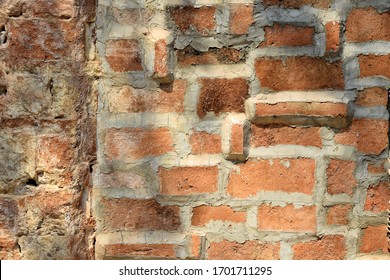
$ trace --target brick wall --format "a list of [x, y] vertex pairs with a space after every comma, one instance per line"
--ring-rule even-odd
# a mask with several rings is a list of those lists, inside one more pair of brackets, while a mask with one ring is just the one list
[[[0, 78], [1, 140], [2, 170], [12, 170], [1, 174], [0, 221], [2, 258], [191, 259], [354, 259], [373, 254], [377, 258], [389, 258], [386, 236], [387, 209], [390, 198], [389, 179], [384, 165], [388, 155], [388, 89], [390, 85], [390, 5], [387, 0], [367, 1], [341, 0], [228, 0], [222, 1], [186, 0], [100, 0], [95, 11], [93, 1], [49, 1], [53, 7], [44, 10], [44, 1], [33, 2], [10, 0], [1, 12]], [[92, 169], [93, 175], [91, 189], [89, 178]], [[42, 244], [54, 246], [41, 248]]]

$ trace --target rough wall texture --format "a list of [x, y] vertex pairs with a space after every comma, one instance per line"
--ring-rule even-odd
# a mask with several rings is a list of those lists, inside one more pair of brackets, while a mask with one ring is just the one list
[[386, 234], [387, 203], [390, 198], [390, 185], [384, 164], [388, 156], [388, 89], [390, 85], [390, 5], [388, 1], [320, 0], [259, 1], [239, 0], [212, 1], [206, 0], [99, 0], [95, 11], [95, 1], [24, 1], [10, 0], [1, 2], [0, 42], [1, 70], [0, 74], [1, 150], [0, 242], [1, 258], [86, 258], [109, 259], [135, 258], [204, 259], [345, 259], [364, 258], [372, 254], [377, 258], [389, 258]]

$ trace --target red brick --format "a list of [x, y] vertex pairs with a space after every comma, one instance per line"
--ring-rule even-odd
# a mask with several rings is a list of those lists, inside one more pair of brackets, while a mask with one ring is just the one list
[[192, 236], [191, 237], [191, 256], [197, 259], [200, 258], [201, 254], [202, 241], [202, 237], [200, 236], [194, 235]]
[[171, 259], [176, 257], [175, 249], [175, 245], [171, 244], [112, 244], [104, 246], [105, 250], [105, 258], [144, 258], [171, 258]]
[[348, 16], [346, 24], [346, 37], [347, 41], [356, 42], [372, 41], [376, 40], [385, 41], [390, 41], [390, 33], [388, 28], [390, 25], [390, 12], [378, 13], [375, 9], [370, 7], [371, 8], [356, 9], [352, 10]]
[[53, 0], [49, 1], [43, 0], [36, 0], [34, 1], [23, 1], [23, 5], [21, 5], [22, 11], [23, 16], [38, 17], [48, 18], [49, 17], [57, 17], [61, 19], [68, 19], [74, 16], [74, 11], [76, 6], [73, 0]]
[[206, 35], [210, 33], [215, 30], [216, 24], [214, 16], [215, 16], [216, 8], [212, 6], [193, 7], [191, 6], [172, 6], [167, 8], [169, 18], [171, 18], [179, 30], [184, 33], [190, 33], [192, 30], [202, 35]]
[[119, 160], [128, 161], [140, 159], [144, 157], [155, 156], [160, 156], [174, 150], [173, 149], [173, 142], [168, 128], [160, 128], [149, 130], [138, 128], [124, 128], [120, 129], [112, 128], [107, 130], [105, 138], [105, 154], [109, 160]]
[[107, 94], [108, 104], [108, 108], [110, 112], [130, 112], [134, 113], [145, 112], [157, 112], [161, 113], [176, 112], [180, 113], [184, 111], [184, 97], [187, 87], [187, 83], [183, 80], [176, 80], [171, 84], [161, 85], [159, 89], [135, 89], [129, 86], [126, 86], [114, 88]]
[[276, 46], [274, 47], [288, 46], [295, 47], [300, 46], [313, 45], [314, 35], [315, 31], [313, 27], [302, 27], [290, 25], [284, 25], [275, 23], [274, 25], [269, 27], [265, 27], [265, 42], [260, 45], [263, 46]]
[[234, 124], [231, 128], [231, 144], [230, 142], [231, 147], [230, 149], [232, 154], [243, 154], [244, 152], [244, 130], [242, 125], [238, 124]]
[[189, 46], [181, 50], [176, 50], [177, 61], [180, 66], [199, 65], [211, 64], [215, 65], [216, 64], [235, 64], [245, 60], [244, 54], [242, 51], [232, 48], [222, 47], [224, 48], [209, 48], [209, 50], [205, 52], [200, 52], [196, 50]]
[[263, 3], [266, 7], [276, 5], [281, 6], [287, 8], [299, 8], [306, 5], [312, 5], [313, 7], [326, 9], [327, 8], [333, 3], [333, 0], [264, 0]]
[[217, 166], [209, 166], [207, 167], [176, 167], [169, 169], [164, 168], [160, 166], [158, 173], [160, 180], [160, 190], [162, 194], [167, 195], [189, 195], [203, 193], [212, 193], [217, 191], [218, 177], [218, 170]]
[[68, 138], [63, 136], [51, 135], [39, 136], [37, 143], [38, 145], [38, 168], [42, 170], [48, 171], [52, 171], [52, 169], [59, 169], [70, 168], [75, 156], [74, 151], [72, 144]]
[[334, 225], [348, 225], [349, 221], [349, 215], [353, 206], [347, 204], [343, 205], [341, 204], [339, 205], [335, 205], [328, 208], [327, 213], [327, 224]]
[[283, 144], [292, 145], [313, 146], [317, 147], [322, 148], [322, 139], [320, 133], [320, 128], [316, 127], [291, 127], [279, 125], [274, 125], [262, 126], [252, 125], [251, 132], [251, 147], [268, 146], [282, 145]]
[[387, 90], [383, 88], [379, 88], [375, 87], [376, 88], [367, 88], [358, 92], [356, 103], [357, 106], [367, 107], [372, 106], [387, 106], [388, 98]]
[[248, 96], [248, 92], [249, 88], [248, 83], [245, 79], [241, 78], [229, 79], [212, 79], [204, 78], [200, 80], [201, 87], [199, 100], [197, 108], [198, 117], [203, 118], [207, 112], [214, 112], [217, 116], [221, 113], [228, 112], [244, 112], [244, 104], [245, 100]]
[[161, 39], [156, 42], [155, 47], [154, 69], [154, 77], [160, 79], [164, 81], [169, 81], [171, 77], [170, 76], [170, 72], [168, 62], [169, 64], [169, 52], [167, 44], [167, 42], [165, 39]]
[[369, 163], [367, 167], [368, 174], [369, 173], [376, 175], [383, 174], [387, 174], [385, 167], [384, 162], [380, 162], [378, 163]]
[[178, 230], [181, 224], [180, 220], [179, 207], [175, 206], [163, 206], [153, 199], [148, 199], [144, 200], [140, 199], [120, 198], [107, 199], [103, 198], [101, 201], [102, 212], [104, 220], [105, 228], [108, 230], [130, 230], [134, 231], [151, 230]]
[[214, 260], [277, 260], [281, 257], [279, 255], [280, 247], [280, 243], [264, 243], [257, 241], [247, 241], [243, 243], [233, 242], [224, 240], [219, 242], [211, 242], [207, 250], [207, 259]]
[[144, 70], [143, 69], [140, 51], [141, 51], [140, 46], [138, 41], [134, 39], [120, 39], [116, 40], [111, 40], [107, 41], [106, 46], [105, 56], [111, 68], [115, 72], [141, 71]]
[[334, 139], [337, 144], [341, 144], [346, 145], [355, 146], [360, 152], [368, 154], [379, 154], [387, 147], [388, 143], [388, 121], [384, 120], [376, 119], [354, 119], [349, 127], [341, 130], [340, 132], [336, 134]]
[[390, 55], [359, 55], [358, 57], [360, 68], [360, 77], [378, 76], [382, 76], [390, 79]]
[[199, 131], [201, 132], [196, 132], [194, 131], [191, 136], [190, 138], [190, 142], [192, 149], [192, 154], [214, 154], [221, 153], [221, 136], [218, 134], [208, 134], [207, 132]]
[[246, 212], [237, 211], [233, 210], [230, 206], [200, 206], [193, 209], [192, 224], [194, 226], [204, 226], [211, 221], [222, 221], [232, 223], [245, 223], [246, 219]]
[[293, 252], [293, 259], [298, 260], [341, 260], [345, 259], [346, 255], [345, 240], [343, 236], [339, 235], [331, 235], [327, 236], [323, 236], [320, 240], [307, 242], [303, 243], [298, 243], [292, 246]]
[[369, 226], [365, 229], [363, 231], [360, 243], [360, 252], [365, 253], [370, 253], [379, 252], [388, 253], [387, 231], [386, 226], [387, 225], [383, 225], [381, 226]]
[[335, 159], [331, 159], [328, 167], [326, 172], [328, 177], [327, 183], [328, 183], [327, 189], [328, 193], [332, 195], [345, 193], [351, 195], [352, 195], [357, 184], [354, 174], [356, 167], [356, 163], [352, 161], [344, 161]]
[[273, 231], [296, 232], [310, 232], [315, 233], [317, 225], [316, 210], [316, 206], [303, 206], [300, 208], [295, 208], [295, 206], [291, 204], [284, 206], [274, 206], [263, 204], [258, 208], [258, 229], [265, 231]]
[[307, 194], [312, 194], [315, 182], [315, 161], [311, 159], [275, 159], [271, 160], [249, 160], [244, 164], [238, 164], [240, 171], [234, 171], [230, 174], [227, 191], [232, 197], [241, 198], [245, 198], [249, 196], [254, 195], [258, 192], [263, 191], [274, 191], [295, 192]]
[[375, 185], [370, 185], [367, 191], [367, 196], [365, 206], [365, 210], [377, 213], [384, 212], [388, 209], [389, 209], [390, 193], [390, 182], [388, 181], [381, 181], [381, 182]]
[[325, 27], [326, 33], [326, 51], [338, 51], [340, 46], [340, 25], [338, 22], [334, 21], [326, 23]]
[[256, 75], [260, 80], [261, 86], [267, 88], [277, 91], [290, 90], [307, 90], [330, 89], [344, 89], [344, 82], [343, 78], [342, 65], [340, 61], [336, 61], [332, 63], [320, 58], [304, 57], [288, 57], [284, 59], [264, 58], [258, 58], [255, 64]]
[[232, 6], [231, 4], [230, 15], [230, 30], [232, 34], [237, 35], [242, 35], [247, 33], [249, 28], [253, 22], [253, 5], [233, 4]]

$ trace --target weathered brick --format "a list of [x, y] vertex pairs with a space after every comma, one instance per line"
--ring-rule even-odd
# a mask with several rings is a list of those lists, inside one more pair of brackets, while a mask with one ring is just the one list
[[291, 127], [280, 125], [265, 125], [267, 126], [252, 125], [251, 132], [251, 147], [268, 146], [272, 146], [286, 144], [292, 145], [313, 146], [321, 148], [322, 146], [322, 141], [320, 133], [320, 128], [316, 127]]
[[227, 191], [232, 197], [241, 198], [245, 198], [249, 196], [254, 195], [258, 192], [263, 191], [277, 191], [294, 192], [308, 194], [312, 194], [315, 182], [314, 176], [315, 170], [315, 161], [311, 159], [283, 159], [257, 160], [250, 159], [244, 164], [238, 164], [240, 171], [234, 171], [230, 174]]
[[176, 50], [177, 61], [180, 66], [198, 65], [213, 64], [233, 64], [241, 62], [245, 59], [245, 55], [242, 51], [232, 48], [225, 47], [221, 48], [209, 48], [209, 50], [205, 52], [201, 52], [189, 46], [181, 50]]
[[345, 240], [343, 236], [339, 235], [327, 235], [329, 236], [324, 236], [320, 239], [316, 241], [305, 242], [303, 243], [298, 243], [292, 246], [293, 252], [293, 259], [298, 260], [340, 260], [345, 259], [346, 255]]
[[202, 35], [206, 35], [210, 33], [215, 30], [216, 26], [215, 17], [216, 8], [213, 6], [204, 6], [200, 7], [184, 6], [171, 6], [167, 8], [168, 16], [174, 23], [179, 30], [184, 33], [189, 33], [194, 32], [198, 33]]
[[222, 151], [225, 157], [226, 158], [232, 160], [246, 160], [248, 153], [248, 137], [250, 125], [246, 118], [245, 114], [229, 114], [226, 118], [223, 124], [222, 131]]
[[360, 249], [359, 251], [363, 253], [370, 253], [379, 252], [388, 253], [388, 246], [386, 232], [387, 232], [386, 228], [386, 224], [381, 226], [369, 226], [365, 229], [363, 230], [360, 242]]
[[331, 159], [328, 167], [326, 172], [328, 177], [327, 184], [327, 189], [328, 193], [332, 195], [345, 193], [351, 195], [352, 195], [357, 184], [357, 182], [354, 175], [356, 167], [356, 163], [352, 161], [344, 161], [336, 159]]
[[369, 173], [376, 175], [380, 175], [378, 174], [384, 175], [382, 174], [387, 174], [383, 160], [382, 162], [378, 162], [370, 163], [368, 164], [367, 169], [368, 173]]
[[378, 13], [374, 8], [370, 7], [368, 8], [354, 9], [349, 13], [346, 24], [346, 37], [348, 41], [354, 42], [375, 41], [373, 40], [390, 41], [390, 34], [388, 28], [390, 24], [390, 12]]
[[0, 197], [0, 230], [6, 232], [13, 233], [17, 225], [18, 215], [18, 206], [16, 201], [12, 198]]
[[160, 167], [158, 173], [160, 180], [160, 190], [162, 194], [167, 195], [189, 195], [203, 193], [212, 193], [217, 191], [218, 177], [218, 170], [217, 166], [209, 166], [205, 167], [175, 167], [168, 169]]
[[105, 137], [105, 155], [110, 160], [117, 160], [128, 161], [140, 159], [144, 157], [155, 156], [160, 156], [173, 150], [173, 141], [171, 137], [169, 129], [165, 128], [160, 128], [148, 130], [139, 128], [125, 128], [119, 129], [111, 128], [107, 130]]
[[23, 16], [38, 17], [46, 18], [51, 17], [56, 17], [62, 19], [68, 19], [74, 16], [76, 7], [74, 1], [75, 0], [54, 0], [50, 1], [40, 0], [34, 1], [23, 1], [23, 5], [21, 5], [21, 12]]
[[375, 88], [367, 88], [358, 92], [356, 103], [356, 105], [364, 107], [375, 106], [387, 106], [388, 99], [387, 90], [383, 88], [373, 87]]
[[46, 171], [52, 171], [52, 169], [61, 169], [70, 168], [75, 156], [71, 141], [68, 137], [60, 135], [43, 135], [38, 138], [37, 142], [38, 150], [38, 161], [37, 165], [38, 169]]
[[326, 51], [338, 51], [340, 47], [340, 24], [335, 21], [331, 21], [333, 22], [328, 22], [325, 24], [326, 36]]
[[300, 208], [296, 208], [294, 205], [290, 204], [286, 206], [275, 206], [263, 204], [258, 208], [258, 229], [266, 231], [273, 231], [296, 232], [310, 232], [315, 233], [317, 225], [316, 210], [316, 206], [303, 206]]
[[237, 211], [233, 210], [230, 206], [199, 206], [194, 208], [193, 207], [192, 224], [194, 226], [204, 226], [211, 221], [222, 221], [230, 223], [245, 223], [246, 219], [246, 212]]
[[321, 58], [303, 57], [288, 57], [284, 59], [268, 58], [258, 58], [255, 64], [256, 75], [260, 80], [261, 86], [267, 88], [277, 91], [290, 90], [307, 90], [330, 89], [344, 89], [344, 84], [342, 66], [341, 61], [329, 62]]
[[141, 51], [140, 46], [138, 41], [134, 39], [119, 39], [115, 40], [108, 40], [106, 43], [106, 47], [105, 56], [111, 68], [115, 72], [141, 71], [143, 70], [141, 55]]
[[176, 257], [175, 249], [175, 245], [171, 244], [110, 244], [104, 246], [105, 250], [105, 258], [111, 258], [115, 259], [122, 258], [143, 258], [141, 259], [150, 258], [169, 258], [171, 259]]
[[314, 36], [315, 31], [313, 27], [304, 27], [289, 25], [284, 25], [276, 23], [274, 25], [269, 27], [265, 27], [264, 32], [265, 30], [265, 41], [260, 46], [273, 46], [277, 47], [288, 46], [294, 47], [311, 45], [313, 44]]
[[101, 201], [101, 205], [105, 226], [107, 230], [130, 230], [134, 231], [151, 230], [178, 230], [181, 224], [179, 211], [179, 207], [175, 206], [166, 206], [160, 205], [155, 199], [147, 199], [145, 200], [139, 199], [119, 198], [107, 199], [103, 198]]
[[244, 102], [248, 95], [249, 86], [247, 81], [243, 78], [225, 79], [212, 79], [204, 78], [200, 80], [201, 87], [199, 100], [197, 108], [198, 117], [202, 118], [209, 112], [213, 112], [217, 115], [227, 112], [244, 112]]
[[253, 5], [236, 4], [232, 4], [230, 10], [230, 32], [233, 34], [238, 35], [242, 35], [247, 33], [249, 28], [253, 22]]
[[218, 134], [210, 134], [206, 132], [202, 131], [194, 131], [190, 137], [190, 141], [192, 154], [214, 154], [221, 153], [221, 136]]
[[311, 5], [314, 7], [318, 8], [322, 8], [324, 9], [329, 7], [333, 2], [333, 0], [264, 0], [263, 3], [266, 7], [276, 5], [281, 6], [287, 8], [300, 8], [303, 6], [307, 5]]
[[329, 207], [327, 211], [327, 215], [326, 220], [327, 218], [327, 224], [334, 225], [347, 225], [349, 221], [349, 215], [351, 211], [352, 207], [351, 205], [347, 204], [339, 204], [341, 205], [336, 205]]
[[117, 22], [121, 24], [133, 25], [137, 24], [142, 25], [146, 25], [153, 16], [155, 12], [153, 10], [147, 9], [140, 9], [120, 8], [112, 7], [111, 11], [114, 18]]
[[191, 248], [190, 253], [191, 251], [191, 256], [197, 259], [200, 257], [201, 253], [202, 241], [202, 237], [197, 235], [192, 235], [191, 238]]
[[382, 76], [386, 78], [390, 78], [390, 55], [359, 55], [358, 60], [359, 60], [360, 70], [360, 77], [378, 76]]
[[187, 87], [186, 81], [182, 80], [176, 80], [171, 84], [166, 84], [162, 85], [157, 89], [151, 89], [147, 90], [143, 89], [135, 89], [129, 86], [118, 87], [111, 89], [107, 95], [108, 103], [108, 110], [111, 112], [132, 112], [136, 113], [143, 112], [157, 112], [161, 113], [174, 112], [184, 112], [184, 97]]
[[370, 185], [367, 191], [367, 195], [365, 205], [365, 211], [369, 211], [378, 213], [386, 211], [386, 209], [389, 209], [390, 193], [390, 182], [388, 181], [381, 181], [381, 182], [375, 185]]
[[280, 247], [280, 243], [264, 243], [257, 241], [247, 241], [243, 243], [232, 242], [224, 240], [219, 242], [211, 242], [207, 250], [207, 254], [206, 258], [213, 260], [277, 260], [281, 257], [279, 255]]
[[147, 181], [146, 177], [130, 171], [117, 171], [110, 173], [104, 173], [99, 170], [96, 170], [94, 176], [94, 187], [111, 188], [119, 188], [142, 189], [146, 189]]
[[11, 236], [4, 236], [4, 233], [3, 235], [0, 239], [0, 260], [17, 260], [21, 259], [21, 255], [19, 250], [17, 246], [17, 243], [15, 238]]
[[154, 70], [153, 77], [158, 79], [164, 82], [170, 82], [172, 78], [172, 74], [169, 68], [169, 50], [168, 48], [166, 39], [159, 39], [155, 44]]
[[336, 143], [346, 145], [355, 146], [360, 152], [368, 154], [379, 154], [387, 147], [388, 143], [388, 139], [387, 135], [388, 131], [388, 121], [384, 120], [376, 119], [354, 119], [349, 127], [341, 130], [340, 132], [336, 134], [334, 139]]

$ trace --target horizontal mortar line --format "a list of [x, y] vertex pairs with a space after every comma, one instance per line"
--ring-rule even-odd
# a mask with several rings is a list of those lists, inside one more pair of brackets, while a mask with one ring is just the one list
[[365, 54], [372, 54], [385, 55], [390, 53], [390, 42], [380, 41], [374, 41], [376, 42], [372, 42], [350, 43], [346, 43], [344, 46], [343, 59], [354, 57], [358, 55]]
[[249, 158], [273, 159], [289, 157], [294, 158], [304, 157], [307, 158], [317, 158], [323, 155], [323, 151], [319, 148], [313, 147], [307, 147], [299, 145], [290, 145], [280, 144], [282, 145], [277, 145], [269, 147], [259, 147], [253, 148], [253, 147], [249, 149]]
[[193, 66], [182, 68], [176, 69], [175, 73], [175, 77], [179, 79], [207, 78], [222, 78], [226, 79], [233, 78], [245, 78], [249, 79], [253, 71], [248, 65], [244, 64], [237, 64], [233, 65], [228, 65], [228, 67], [225, 65], [203, 65]]
[[388, 120], [389, 116], [389, 112], [388, 112], [386, 107], [384, 106], [376, 106], [372, 107], [356, 107], [354, 115], [354, 118], [376, 119], [381, 119]]

